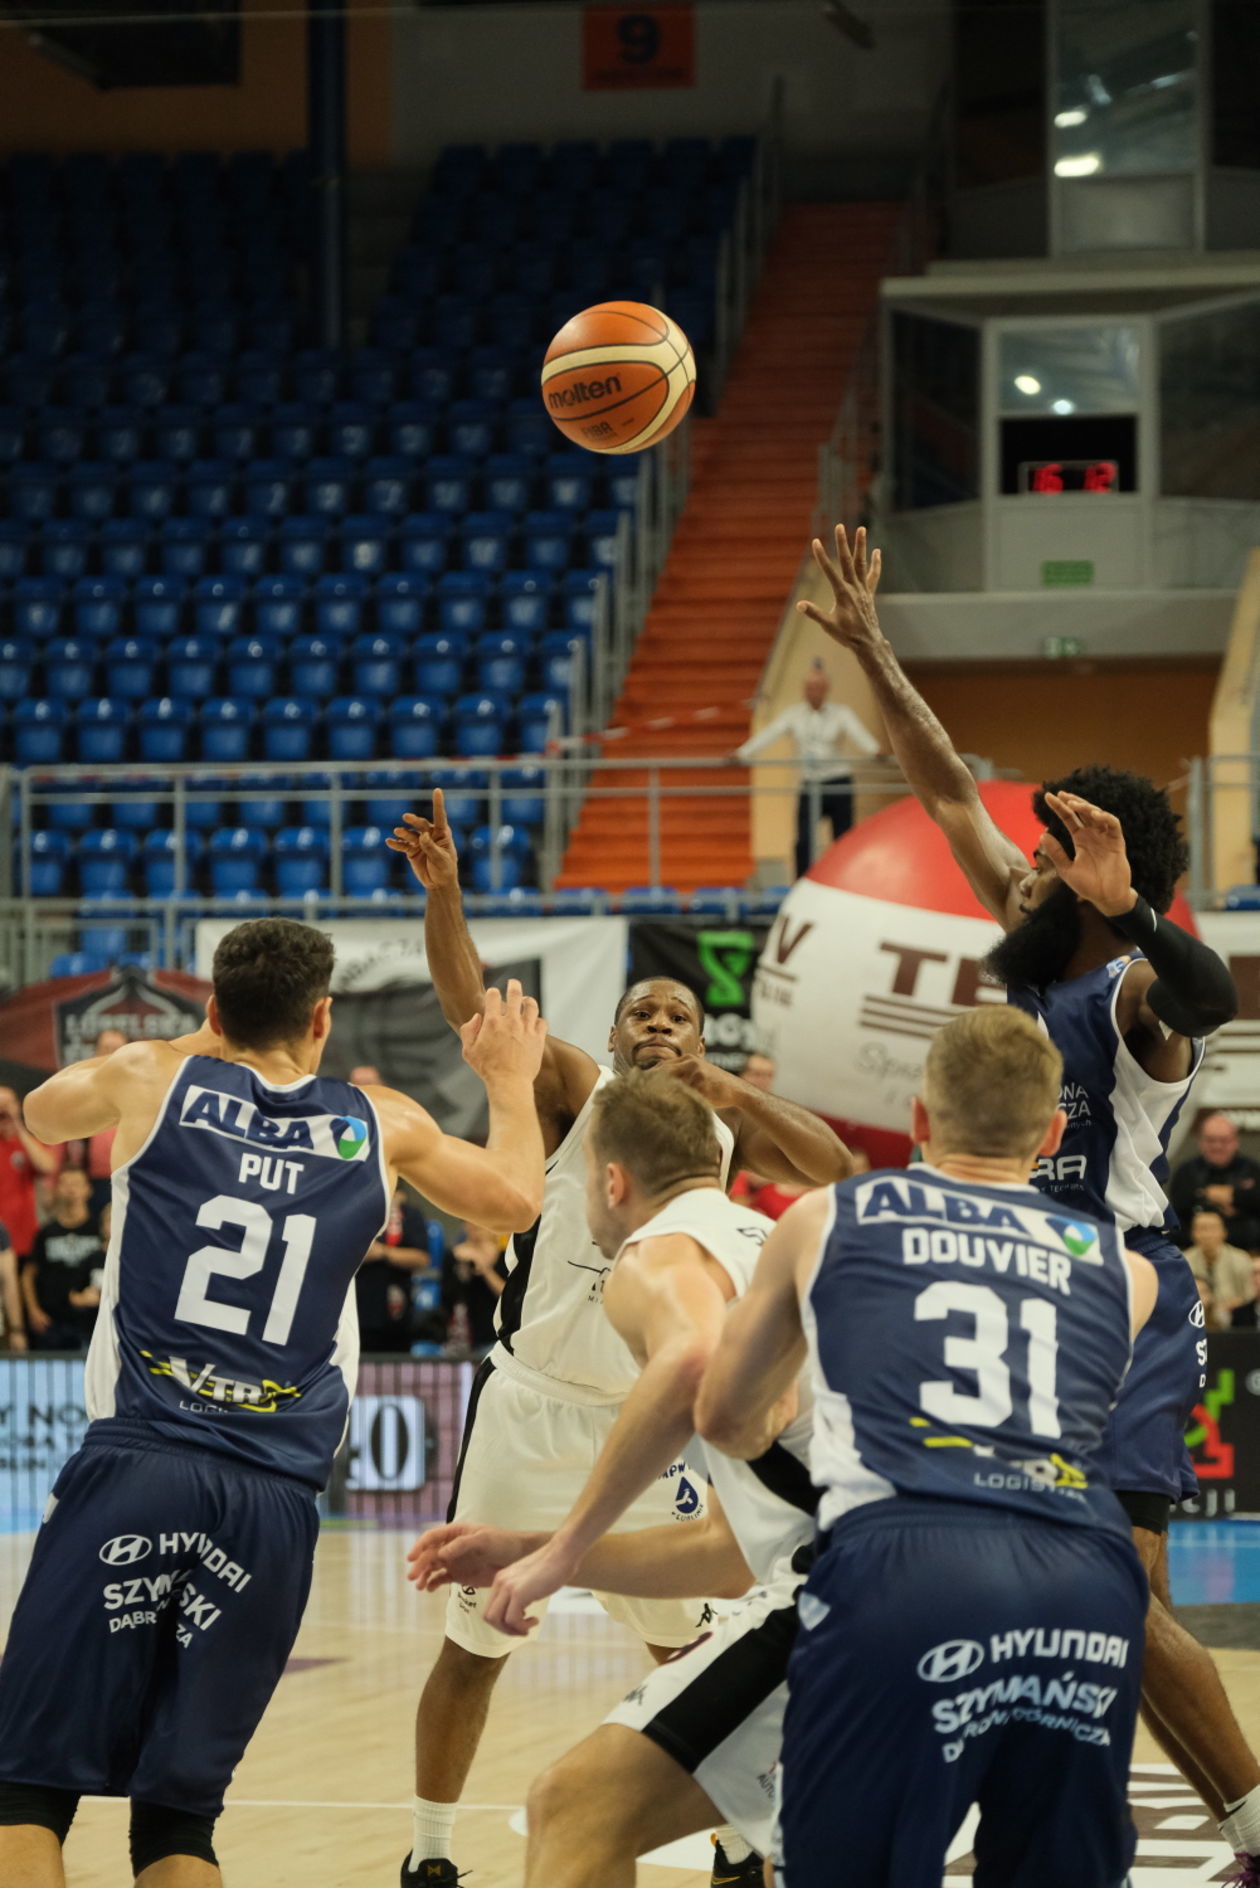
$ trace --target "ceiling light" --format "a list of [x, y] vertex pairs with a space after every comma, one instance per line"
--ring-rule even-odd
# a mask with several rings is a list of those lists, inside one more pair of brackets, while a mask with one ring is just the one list
[[1087, 153], [1078, 156], [1059, 158], [1054, 167], [1056, 176], [1068, 178], [1089, 176], [1098, 172], [1102, 166], [1101, 156], [1097, 153]]
[[1054, 120], [1055, 126], [1062, 129], [1077, 127], [1085, 123], [1088, 115], [1084, 109], [1074, 108], [1057, 113]]
[[1041, 390], [1041, 383], [1035, 376], [1028, 374], [1020, 374], [1015, 377], [1013, 383], [1017, 390], [1026, 395], [1032, 396], [1038, 394]]
[[1076, 409], [1074, 401], [1060, 397], [1052, 402], [1052, 411], [1060, 416], [1074, 413]]

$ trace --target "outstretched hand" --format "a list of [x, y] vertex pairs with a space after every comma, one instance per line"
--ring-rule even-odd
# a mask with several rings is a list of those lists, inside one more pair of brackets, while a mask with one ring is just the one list
[[532, 1083], [540, 1072], [548, 1025], [540, 1016], [536, 998], [524, 996], [520, 980], [510, 979], [503, 995], [493, 986], [486, 990], [483, 1009], [459, 1027], [464, 1061], [487, 1083], [497, 1076], [525, 1075]]
[[835, 557], [829, 555], [821, 539], [812, 540], [813, 559], [830, 584], [834, 606], [827, 612], [808, 600], [798, 600], [797, 608], [843, 647], [857, 651], [877, 641], [881, 632], [874, 602], [883, 565], [880, 549], [871, 550], [868, 558], [866, 527], [858, 526], [851, 545], [843, 524], [835, 526]]
[[426, 891], [458, 888], [458, 856], [451, 830], [446, 819], [443, 790], [435, 787], [433, 794], [433, 816], [431, 820], [417, 814], [404, 814], [404, 824], [394, 829], [393, 836], [386, 840], [387, 847], [405, 856], [415, 876]]
[[1071, 857], [1058, 839], [1047, 830], [1040, 843], [1061, 879], [1074, 893], [1090, 902], [1107, 918], [1122, 915], [1133, 908], [1135, 897], [1122, 829], [1118, 818], [1073, 793], [1047, 793], [1046, 804], [1067, 829], [1075, 851]]
[[407, 1553], [408, 1579], [421, 1590], [434, 1591], [447, 1584], [480, 1588], [490, 1586], [500, 1570], [529, 1553], [538, 1537], [485, 1524], [455, 1522], [431, 1527], [415, 1541]]

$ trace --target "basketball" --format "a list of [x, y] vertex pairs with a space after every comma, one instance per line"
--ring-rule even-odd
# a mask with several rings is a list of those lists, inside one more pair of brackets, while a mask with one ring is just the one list
[[660, 310], [639, 302], [615, 301], [597, 304], [574, 316], [560, 329], [547, 349], [541, 379], [543, 401], [551, 418], [568, 440], [592, 451], [615, 454], [636, 453], [662, 440], [679, 424], [691, 406], [696, 378], [692, 349], [681, 329]]

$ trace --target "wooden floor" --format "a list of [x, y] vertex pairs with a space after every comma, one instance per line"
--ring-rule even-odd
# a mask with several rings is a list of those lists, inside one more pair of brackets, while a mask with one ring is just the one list
[[[410, 1838], [412, 1728], [416, 1696], [441, 1637], [442, 1602], [415, 1594], [403, 1577], [404, 1534], [364, 1529], [325, 1533], [318, 1550], [314, 1589], [293, 1662], [236, 1777], [217, 1840], [228, 1888], [392, 1888]], [[461, 1813], [456, 1860], [475, 1874], [469, 1888], [514, 1888], [520, 1880], [525, 1843], [514, 1827], [529, 1781], [547, 1761], [575, 1743], [643, 1673], [646, 1658], [629, 1632], [582, 1608], [550, 1615], [541, 1639], [516, 1652], [496, 1694], [490, 1725]], [[1230, 1859], [1192, 1797], [1140, 1731], [1133, 1788], [1141, 1841], [1133, 1888], [1182, 1888], [1223, 1879]], [[82, 1805], [66, 1849], [69, 1888], [119, 1888], [126, 1880], [126, 1810], [122, 1804], [93, 1800]], [[1260, 1743], [1260, 1651], [1228, 1651], [1216, 1655], [1236, 1709], [1254, 1744]], [[665, 1861], [643, 1866], [640, 1878], [650, 1888], [700, 1888], [709, 1879], [703, 1837], [689, 1847], [690, 1866]], [[25, 1566], [30, 1536], [0, 1537], [0, 1617], [7, 1617]], [[971, 1863], [961, 1856], [948, 1867], [947, 1882], [966, 1881]]]

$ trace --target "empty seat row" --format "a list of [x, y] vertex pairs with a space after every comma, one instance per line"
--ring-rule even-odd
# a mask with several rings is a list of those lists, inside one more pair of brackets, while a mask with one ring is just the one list
[[[0, 363], [0, 399], [19, 408], [38, 409], [52, 401], [92, 409], [118, 405], [131, 410], [155, 410], [176, 401], [211, 410], [229, 399], [266, 407], [293, 401], [321, 409], [342, 398], [360, 399], [380, 409], [397, 398], [444, 399], [456, 391], [477, 392], [469, 383], [469, 353], [449, 341], [406, 358], [372, 347], [350, 353], [321, 349], [293, 349], [290, 340], [272, 340], [252, 331], [249, 344], [231, 361], [197, 350], [139, 350], [115, 360], [70, 356], [52, 363], [41, 355], [18, 352]], [[494, 349], [483, 351], [516, 362], [524, 346], [519, 332]]]

